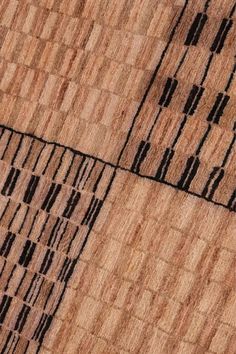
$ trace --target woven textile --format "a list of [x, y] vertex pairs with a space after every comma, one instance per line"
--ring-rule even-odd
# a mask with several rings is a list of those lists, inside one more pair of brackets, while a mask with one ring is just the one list
[[156, 354], [236, 354], [236, 74], [236, 0], [2, 0], [0, 4], [0, 306], [0, 353], [85, 354], [141, 353]]

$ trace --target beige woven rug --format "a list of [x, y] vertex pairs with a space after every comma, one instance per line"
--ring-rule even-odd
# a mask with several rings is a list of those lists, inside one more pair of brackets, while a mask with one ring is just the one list
[[236, 354], [236, 74], [236, 0], [0, 0], [0, 292], [0, 353], [85, 354], [139, 353], [144, 354]]

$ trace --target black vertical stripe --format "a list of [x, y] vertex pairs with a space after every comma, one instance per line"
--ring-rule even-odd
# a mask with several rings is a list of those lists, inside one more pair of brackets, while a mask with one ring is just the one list
[[224, 95], [223, 93], [219, 93], [216, 98], [215, 102], [207, 118], [208, 121], [211, 121], [217, 124], [219, 123], [220, 119], [223, 114], [225, 108], [230, 98], [228, 95]]
[[12, 194], [14, 189], [17, 182], [17, 180], [20, 174], [20, 170], [13, 167], [12, 167], [5, 182], [4, 186], [1, 193], [4, 195], [9, 196]]
[[131, 170], [136, 173], [139, 173], [142, 162], [144, 161], [150, 148], [150, 143], [142, 140], [140, 143], [136, 154], [132, 165]]
[[92, 192], [95, 193], [96, 193], [99, 183], [100, 182], [102, 177], [105, 170], [106, 164], [104, 164], [102, 169], [97, 179], [94, 184]]
[[38, 274], [34, 273], [33, 277], [32, 278], [29, 286], [28, 287], [27, 292], [26, 290], [25, 294], [23, 298], [23, 301], [28, 302], [30, 302], [30, 299], [33, 297], [31, 296], [30, 298], [30, 293], [32, 293], [33, 292], [35, 287], [34, 284], [37, 283], [39, 276]]
[[61, 184], [58, 184], [52, 183], [45, 199], [43, 203], [41, 208], [49, 213], [52, 207], [55, 202], [58, 195], [61, 189]]
[[213, 197], [215, 192], [218, 187], [220, 182], [224, 176], [224, 171], [222, 168], [218, 167], [214, 167], [211, 173], [203, 190], [202, 195], [204, 197], [207, 199], [211, 200]]
[[64, 211], [63, 212], [63, 217], [65, 217], [69, 219], [72, 215], [72, 214], [78, 203], [80, 199], [81, 193], [73, 189], [69, 199], [68, 198], [67, 204]]
[[20, 333], [21, 333], [26, 322], [28, 316], [30, 312], [30, 306], [23, 304], [22, 308], [17, 318], [17, 319], [14, 330], [19, 332]]
[[7, 295], [4, 295], [1, 302], [0, 307], [0, 324], [2, 324], [3, 323], [10, 306], [12, 299], [13, 298]]
[[74, 268], [76, 264], [76, 259], [69, 259], [68, 257], [65, 259], [60, 272], [58, 276], [58, 280], [60, 280], [62, 282], [68, 282], [69, 279], [73, 272]]
[[78, 169], [75, 176], [73, 181], [72, 186], [75, 187], [77, 183], [77, 179], [78, 179], [82, 166], [83, 166], [86, 159], [86, 158], [87, 157], [83, 156], [78, 168]]
[[27, 240], [25, 244], [21, 255], [19, 259], [19, 264], [25, 267], [27, 267], [29, 264], [33, 256], [36, 246], [36, 244], [35, 243], [30, 241], [31, 240]]
[[236, 189], [235, 189], [231, 196], [227, 205], [230, 210], [236, 211]]
[[168, 170], [168, 168], [174, 155], [174, 150], [169, 148], [166, 149], [161, 162], [157, 170], [155, 177], [156, 180], [164, 180]]
[[11, 161], [11, 165], [13, 165], [15, 162], [15, 160], [20, 149], [22, 145], [23, 139], [24, 136], [22, 134], [20, 137], [20, 140], [17, 147], [14, 155]]
[[32, 337], [32, 339], [37, 340], [41, 343], [43, 340], [45, 334], [51, 323], [53, 318], [52, 317], [51, 315], [46, 315], [48, 314], [43, 313], [41, 317], [38, 325]]
[[93, 196], [92, 198], [89, 206], [81, 223], [83, 226], [83, 224], [87, 225], [91, 228], [93, 225], [99, 212], [102, 205], [102, 201], [97, 198], [96, 198]]
[[190, 45], [194, 45], [196, 46], [200, 37], [200, 35], [207, 20], [207, 15], [203, 13], [198, 13], [195, 18], [191, 26], [187, 36], [184, 44], [188, 46]]
[[6, 256], [8, 256], [15, 239], [15, 234], [11, 233], [13, 232], [8, 232], [8, 233], [5, 238], [2, 246], [0, 250], [0, 256], [8, 257]]
[[231, 19], [226, 19], [224, 18], [221, 23], [220, 27], [215, 37], [212, 45], [210, 49], [211, 51], [217, 53], [218, 55], [221, 51], [224, 45], [225, 40], [229, 31], [232, 26], [233, 23]]
[[45, 174], [48, 167], [53, 156], [56, 149], [56, 145], [54, 143], [52, 150], [45, 166], [44, 170], [42, 171], [42, 175], [43, 175]]
[[23, 201], [28, 204], [31, 203], [32, 200], [37, 188], [40, 178], [39, 176], [32, 175], [29, 182], [24, 196]]
[[196, 109], [199, 102], [204, 91], [204, 89], [203, 87], [199, 87], [195, 85], [193, 85], [193, 86], [190, 93], [185, 105], [183, 112], [186, 114], [191, 115], [193, 115]]
[[173, 95], [178, 84], [178, 81], [174, 78], [168, 78], [165, 85], [162, 95], [159, 101], [159, 105], [163, 106], [164, 107], [168, 107], [171, 101], [171, 99]]
[[60, 219], [58, 216], [55, 223], [48, 239], [47, 246], [52, 247], [54, 244], [57, 238], [58, 233], [63, 222], [63, 219]]
[[42, 263], [40, 268], [39, 273], [41, 273], [45, 275], [48, 271], [52, 263], [55, 252], [49, 249], [47, 249], [47, 250]]
[[194, 156], [192, 156], [188, 158], [184, 171], [177, 185], [177, 187], [186, 191], [190, 188], [191, 183], [193, 180], [196, 174], [200, 164], [199, 158]]

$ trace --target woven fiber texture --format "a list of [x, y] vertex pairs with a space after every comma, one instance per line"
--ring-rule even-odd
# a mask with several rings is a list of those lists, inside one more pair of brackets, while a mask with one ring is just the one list
[[236, 354], [236, 69], [236, 0], [0, 0], [0, 349], [1, 354], [202, 354]]

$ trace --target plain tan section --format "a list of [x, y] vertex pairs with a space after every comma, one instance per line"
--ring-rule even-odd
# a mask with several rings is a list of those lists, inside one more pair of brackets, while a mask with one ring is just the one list
[[85, 251], [78, 265], [71, 284], [71, 288], [57, 314], [58, 318], [65, 317], [57, 335], [53, 339], [48, 332], [45, 345], [51, 352], [66, 353], [155, 353], [159, 354], [174, 353], [234, 353], [236, 342], [235, 314], [236, 308], [235, 275], [235, 253], [236, 249], [234, 239], [236, 229], [235, 214], [164, 185], [146, 180], [119, 171], [110, 194], [91, 235]]

